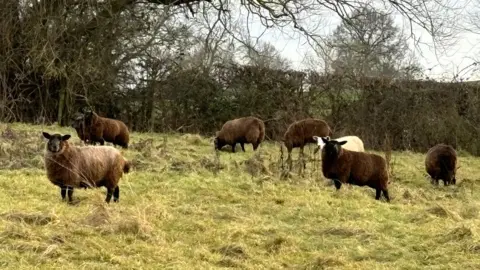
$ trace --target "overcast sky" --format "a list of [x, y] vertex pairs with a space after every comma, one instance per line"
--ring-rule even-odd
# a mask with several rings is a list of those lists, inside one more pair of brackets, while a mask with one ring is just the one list
[[[422, 38], [420, 39], [428, 45], [420, 45], [421, 51], [416, 50], [415, 54], [425, 69], [432, 69], [425, 71], [425, 75], [437, 79], [445, 79], [449, 80], [457, 73], [465, 67], [471, 65], [475, 59], [480, 60], [480, 46], [478, 45], [480, 40], [480, 35], [471, 34], [464, 31], [460, 32], [455, 46], [449, 48], [448, 52], [437, 50], [436, 56], [429, 34], [423, 29], [418, 26], [414, 25], [414, 33]], [[302, 35], [295, 32], [289, 28], [280, 29], [270, 29], [262, 36], [261, 40], [272, 43], [284, 56], [292, 61], [292, 68], [301, 69], [309, 67], [305, 60], [305, 56], [313, 53], [311, 46], [306, 42], [306, 38]], [[329, 33], [340, 23], [339, 16], [326, 12], [322, 18], [324, 27], [316, 33], [325, 35]], [[462, 77], [469, 80], [480, 80], [480, 72], [478, 69], [470, 68], [461, 73]], [[253, 37], [260, 35], [265, 28], [256, 20], [250, 20], [250, 32]], [[395, 21], [398, 27], [403, 28], [407, 25], [401, 16], [396, 16]], [[478, 1], [463, 0], [459, 0], [467, 5], [474, 5]], [[462, 12], [468, 12], [468, 6]], [[405, 28], [408, 33], [411, 29]]]

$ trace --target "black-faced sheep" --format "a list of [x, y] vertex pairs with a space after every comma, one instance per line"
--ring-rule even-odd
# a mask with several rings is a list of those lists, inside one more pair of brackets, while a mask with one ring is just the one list
[[50, 134], [43, 131], [43, 135], [48, 141], [44, 156], [46, 173], [50, 182], [60, 187], [61, 191], [62, 201], [68, 192], [68, 201], [72, 203], [72, 197], [74, 188], [88, 188], [105, 186], [107, 189], [106, 202], [109, 203], [113, 194], [114, 202], [118, 202], [120, 193], [118, 183], [123, 174], [129, 172], [130, 168], [130, 162], [123, 157], [119, 150], [111, 146], [89, 146], [77, 147], [69, 144], [68, 140], [71, 136], [68, 134], [62, 136], [61, 134]]
[[[343, 149], [352, 150], [350, 151], [364, 152], [364, 146], [363, 141], [357, 136], [352, 135], [348, 136], [345, 136], [334, 139], [337, 141], [346, 141], [348, 142], [341, 146]], [[315, 154], [324, 147], [325, 144], [323, 142], [320, 137], [316, 136], [313, 136], [313, 138], [317, 143], [318, 147], [315, 149], [314, 154]], [[327, 136], [327, 139], [330, 140], [330, 136]]]
[[[303, 159], [304, 146], [309, 143], [317, 143], [312, 136], [319, 136], [321, 137], [332, 136], [332, 132], [329, 126], [325, 121], [318, 119], [311, 118], [307, 118], [302, 120], [297, 121], [291, 124], [286, 131], [282, 140], [288, 152], [287, 161], [291, 170], [292, 165], [291, 154], [293, 148], [300, 147], [300, 154]], [[304, 168], [306, 166], [304, 162]]]
[[85, 120], [86, 126], [90, 131], [90, 138], [92, 142], [98, 142], [102, 145], [104, 145], [105, 141], [113, 143], [114, 146], [119, 145], [124, 148], [128, 148], [129, 138], [129, 132], [128, 128], [125, 123], [119, 120], [108, 118], [98, 116], [95, 112], [91, 111], [87, 111], [85, 114]]
[[388, 190], [389, 177], [388, 173], [386, 160], [382, 157], [376, 154], [371, 153], [351, 151], [341, 147], [348, 142], [346, 141], [331, 140], [321, 137], [322, 140], [325, 145], [322, 150], [322, 170], [324, 177], [333, 180], [337, 190], [340, 189], [341, 185], [346, 183], [361, 186], [368, 186], [376, 190], [375, 200], [379, 200], [382, 192], [387, 201], [390, 201]]
[[443, 144], [437, 144], [428, 150], [425, 160], [425, 164], [426, 170], [432, 179], [432, 183], [439, 184], [439, 179], [443, 179], [444, 185], [456, 184], [456, 177], [455, 177], [457, 166], [457, 157], [456, 152], [452, 146]]
[[237, 143], [240, 143], [243, 152], [245, 152], [244, 144], [248, 143], [252, 144], [254, 152], [260, 144], [264, 139], [265, 135], [265, 126], [263, 121], [255, 117], [250, 116], [248, 117], [244, 117], [238, 118], [225, 122], [220, 131], [216, 132], [216, 136], [214, 140], [215, 150], [219, 150], [225, 145], [231, 145], [232, 149], [232, 152], [235, 152], [235, 147]]
[[83, 114], [78, 112], [74, 114], [72, 126], [76, 131], [78, 136], [85, 144], [93, 144], [94, 146], [95, 142], [90, 141], [90, 130], [88, 126], [87, 126], [85, 122], [85, 118]]

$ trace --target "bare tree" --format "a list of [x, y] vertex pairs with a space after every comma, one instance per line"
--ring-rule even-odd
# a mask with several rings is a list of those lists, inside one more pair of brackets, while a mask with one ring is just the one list
[[364, 6], [364, 8], [353, 13], [334, 30], [330, 44], [335, 52], [334, 60], [331, 64], [336, 74], [349, 74], [355, 77], [362, 76], [382, 76], [397, 77], [414, 70], [418, 70], [417, 66], [404, 66], [408, 47], [405, 37], [398, 27], [394, 25], [393, 18], [388, 14], [374, 9], [368, 6]]

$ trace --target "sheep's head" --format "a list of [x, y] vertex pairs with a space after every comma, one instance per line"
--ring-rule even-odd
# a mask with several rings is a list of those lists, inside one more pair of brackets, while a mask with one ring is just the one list
[[66, 141], [72, 136], [68, 134], [62, 136], [61, 134], [50, 134], [46, 132], [43, 132], [43, 136], [48, 140], [47, 146], [47, 150], [52, 153], [62, 153], [68, 143]]
[[321, 139], [324, 144], [324, 145], [322, 149], [322, 159], [324, 155], [333, 158], [335, 158], [339, 156], [341, 152], [341, 145], [343, 145], [347, 143], [347, 141], [340, 141], [332, 140], [331, 141], [329, 137], [321, 137]]
[[[313, 137], [314, 141], [318, 142], [317, 143], [317, 147], [314, 151], [314, 155], [315, 154], [320, 150], [322, 150], [325, 144], [321, 138], [322, 137], [314, 136]], [[324, 137], [328, 140], [330, 140], [330, 137], [328, 136], [326, 137]]]
[[76, 129], [79, 128], [81, 128], [83, 123], [84, 123], [84, 115], [81, 113], [76, 112], [73, 118], [73, 120], [72, 127]]
[[219, 138], [220, 137], [215, 137], [214, 142], [215, 150], [219, 150], [225, 145], [225, 141]]

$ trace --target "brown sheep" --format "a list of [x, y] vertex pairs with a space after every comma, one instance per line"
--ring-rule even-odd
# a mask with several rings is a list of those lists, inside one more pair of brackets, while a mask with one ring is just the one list
[[443, 180], [445, 187], [451, 183], [456, 185], [456, 174], [457, 156], [456, 152], [452, 146], [444, 144], [437, 144], [428, 150], [425, 160], [425, 167], [427, 172], [430, 176], [432, 178], [431, 182], [437, 185], [439, 184], [439, 179]]
[[325, 144], [322, 150], [322, 172], [325, 177], [333, 180], [337, 190], [341, 189], [341, 185], [346, 183], [361, 186], [368, 186], [376, 190], [375, 200], [379, 200], [382, 192], [387, 201], [390, 201], [388, 190], [389, 177], [386, 160], [382, 157], [376, 154], [363, 152], [351, 151], [341, 147], [348, 141], [337, 141], [322, 137], [321, 139]]
[[243, 152], [245, 152], [244, 143], [251, 143], [254, 151], [257, 149], [260, 144], [264, 139], [265, 135], [265, 126], [263, 121], [255, 117], [250, 116], [248, 117], [243, 117], [231, 120], [225, 122], [220, 131], [216, 132], [216, 136], [214, 142], [215, 150], [219, 150], [225, 145], [231, 145], [233, 154], [235, 151], [235, 147], [237, 143], [240, 143]]
[[125, 123], [119, 120], [108, 118], [98, 116], [95, 112], [91, 111], [85, 113], [85, 120], [86, 126], [90, 131], [90, 138], [93, 144], [95, 142], [100, 142], [100, 145], [104, 145], [105, 141], [113, 143], [114, 146], [119, 145], [126, 149], [128, 148], [129, 138], [129, 132], [128, 128]]
[[[291, 124], [286, 131], [282, 140], [284, 144], [287, 149], [288, 153], [287, 161], [291, 170], [292, 165], [291, 154], [293, 148], [300, 147], [300, 154], [303, 160], [304, 148], [305, 145], [311, 143], [317, 143], [313, 136], [321, 137], [332, 136], [332, 132], [329, 126], [325, 121], [318, 119], [311, 118], [307, 118], [302, 120], [297, 121]], [[304, 168], [307, 166], [304, 162]]]
[[61, 134], [50, 134], [43, 131], [43, 135], [48, 141], [44, 157], [47, 176], [50, 182], [60, 187], [62, 200], [65, 200], [66, 193], [71, 204], [74, 188], [88, 188], [105, 186], [107, 189], [107, 195], [105, 201], [109, 203], [113, 194], [114, 202], [118, 202], [120, 193], [118, 183], [123, 174], [129, 172], [131, 164], [122, 155], [119, 150], [111, 146], [89, 146], [77, 147], [69, 144], [68, 140], [71, 136], [68, 134], [62, 136]]

